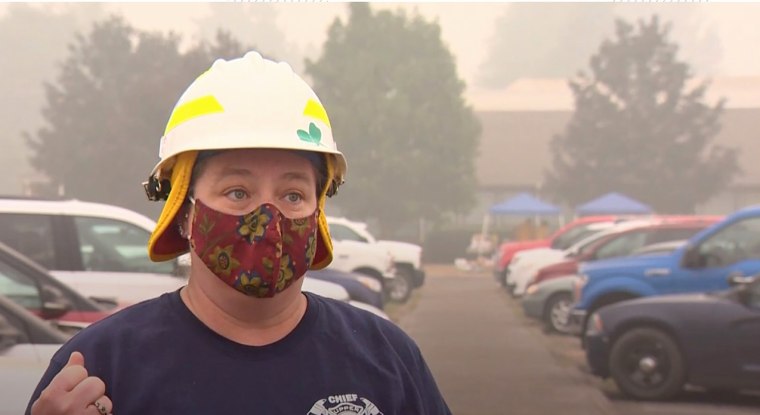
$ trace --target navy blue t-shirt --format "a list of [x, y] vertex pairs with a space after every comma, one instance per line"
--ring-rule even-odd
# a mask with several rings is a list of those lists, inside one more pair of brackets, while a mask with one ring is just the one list
[[27, 413], [41, 392], [66, 363], [71, 352], [82, 351], [88, 373], [104, 380], [115, 415], [176, 414], [267, 414], [326, 415], [331, 414], [398, 415], [450, 414], [429, 370], [413, 340], [393, 323], [347, 304], [307, 293], [308, 304], [306, 313], [293, 331], [281, 340], [266, 346], [247, 346], [228, 340], [208, 328], [189, 311], [177, 291], [130, 307], [94, 324], [71, 339], [56, 353], [30, 401]]

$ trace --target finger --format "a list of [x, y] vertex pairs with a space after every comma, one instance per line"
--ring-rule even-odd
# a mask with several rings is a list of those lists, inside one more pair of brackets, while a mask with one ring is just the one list
[[77, 351], [73, 351], [70, 355], [69, 359], [65, 367], [74, 366], [84, 366], [84, 358], [83, 354]]
[[46, 413], [52, 410], [52, 413], [71, 413], [72, 405], [76, 405], [75, 410], [77, 413], [87, 406], [85, 402], [79, 403], [73, 402], [69, 394], [74, 389], [82, 382], [87, 379], [87, 371], [83, 366], [77, 365], [72, 365], [63, 368], [51, 381], [47, 388], [42, 391], [39, 397], [33, 405], [32, 412], [37, 413]]
[[85, 379], [76, 386], [71, 392], [68, 398], [72, 401], [72, 407], [84, 409], [90, 405], [96, 400], [102, 397], [105, 393], [106, 388], [104, 383], [101, 379], [94, 376], [90, 376]]
[[[91, 404], [85, 409], [84, 414], [87, 415], [103, 415], [95, 406]], [[106, 414], [111, 414], [110, 412], [106, 412]]]
[[84, 366], [71, 364], [64, 367], [51, 381], [46, 390], [49, 390], [53, 394], [57, 394], [57, 392], [69, 392], [75, 388], [78, 384], [87, 378], [88, 373]]
[[105, 395], [98, 399], [97, 398], [97, 402], [100, 402], [101, 405], [106, 408], [108, 413], [111, 413], [113, 410], [113, 404], [109, 397]]
[[[100, 415], [107, 414], [111, 414], [113, 410], [112, 401], [106, 396], [102, 396], [95, 401], [86, 408], [86, 414]], [[102, 408], [102, 412], [99, 408], [98, 407]]]

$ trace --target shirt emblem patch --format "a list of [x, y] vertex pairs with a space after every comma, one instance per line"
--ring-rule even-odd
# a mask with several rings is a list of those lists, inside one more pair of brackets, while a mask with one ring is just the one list
[[341, 395], [334, 395], [327, 398], [318, 400], [306, 415], [383, 415], [383, 413], [370, 401], [355, 394], [345, 394]]

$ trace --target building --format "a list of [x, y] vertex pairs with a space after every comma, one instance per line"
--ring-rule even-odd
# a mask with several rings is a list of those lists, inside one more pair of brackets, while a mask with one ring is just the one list
[[[550, 141], [554, 135], [562, 133], [574, 110], [574, 98], [566, 79], [521, 79], [502, 90], [468, 90], [467, 97], [482, 125], [481, 141], [476, 162], [476, 176], [479, 185], [478, 204], [466, 221], [472, 223], [480, 222], [490, 206], [520, 191], [530, 191], [540, 196], [544, 172], [551, 167]], [[737, 148], [743, 173], [719, 195], [698, 208], [698, 213], [726, 214], [742, 207], [760, 202], [760, 137], [759, 125], [760, 113], [760, 77], [715, 78], [707, 91], [706, 101], [712, 105], [722, 97], [726, 98], [721, 130], [713, 143]], [[566, 207], [571, 213], [572, 207]]]

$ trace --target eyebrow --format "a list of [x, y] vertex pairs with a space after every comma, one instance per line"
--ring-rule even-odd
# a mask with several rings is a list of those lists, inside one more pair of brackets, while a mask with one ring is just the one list
[[282, 178], [291, 181], [302, 181], [307, 183], [311, 183], [312, 181], [312, 177], [311, 177], [305, 173], [301, 172], [287, 172], [280, 177]]
[[[225, 166], [219, 174], [220, 178], [231, 176], [244, 176], [249, 177], [253, 176], [251, 172], [248, 169]], [[294, 171], [292, 172], [287, 172], [281, 175], [280, 178], [285, 180], [292, 181], [302, 181], [304, 182], [309, 183], [313, 180], [309, 175], [303, 172], [298, 172]]]
[[238, 176], [250, 176], [252, 175], [250, 171], [246, 169], [242, 168], [237, 168], [233, 167], [225, 166], [221, 171], [219, 174], [220, 177], [233, 176], [237, 175]]

